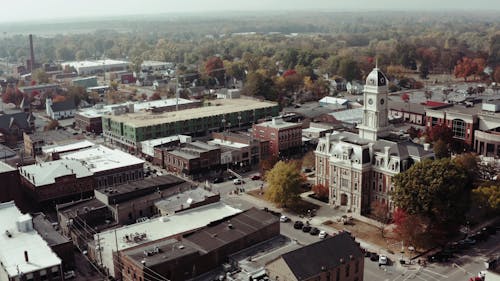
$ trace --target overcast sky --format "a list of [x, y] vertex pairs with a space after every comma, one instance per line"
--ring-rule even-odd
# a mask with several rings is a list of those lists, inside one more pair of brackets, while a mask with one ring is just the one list
[[373, 0], [314, 0], [310, 1], [300, 0], [141, 0], [28, 0], [20, 2], [11, 0], [2, 0], [2, 13], [0, 21], [4, 22], [51, 19], [59, 19], [89, 17], [151, 14], [166, 13], [193, 12], [226, 11], [305, 10], [335, 11], [344, 10], [462, 10], [500, 10], [500, 0]]

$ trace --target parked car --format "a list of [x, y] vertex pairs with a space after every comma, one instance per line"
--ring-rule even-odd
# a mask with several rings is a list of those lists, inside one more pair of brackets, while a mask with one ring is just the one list
[[290, 218], [286, 217], [288, 216], [282, 215], [280, 218], [280, 222], [286, 222], [290, 221]]
[[294, 226], [295, 229], [302, 229], [302, 228], [304, 225], [305, 224], [301, 221], [295, 221]]
[[476, 240], [472, 239], [469, 237], [466, 238], [457, 242], [461, 243], [459, 244], [468, 245], [472, 245], [476, 244]]
[[449, 253], [441, 251], [427, 257], [427, 260], [430, 262], [447, 262], [454, 256], [450, 253]]
[[231, 174], [229, 174], [228, 179], [233, 180], [231, 179], [236, 179], [237, 177], [235, 175]]
[[306, 233], [311, 231], [312, 227], [310, 225], [306, 225], [302, 227], [302, 231]]
[[238, 178], [234, 179], [233, 180], [233, 184], [236, 185], [240, 185], [244, 182], [240, 179]]
[[378, 261], [379, 259], [379, 255], [376, 253], [371, 253], [370, 258], [371, 261]]
[[379, 262], [378, 260], [379, 265], [386, 265], [388, 264], [388, 260], [387, 256], [383, 255], [380, 255], [379, 258]]
[[261, 178], [261, 176], [257, 174], [256, 175], [252, 175], [251, 178], [251, 180], [260, 180]]
[[318, 235], [319, 239], [323, 239], [327, 237], [328, 235], [326, 231], [320, 231]]
[[319, 234], [320, 232], [320, 230], [318, 228], [314, 227], [312, 227], [309, 233], [311, 234], [309, 235], [313, 235], [315, 236]]

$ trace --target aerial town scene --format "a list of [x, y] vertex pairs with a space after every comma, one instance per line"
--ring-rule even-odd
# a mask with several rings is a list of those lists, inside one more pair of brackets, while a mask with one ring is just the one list
[[341, 1], [221, 0], [103, 0], [32, 0], [3, 2], [0, 23], [0, 281], [361, 281], [500, 281], [500, 1], [364, 0]]

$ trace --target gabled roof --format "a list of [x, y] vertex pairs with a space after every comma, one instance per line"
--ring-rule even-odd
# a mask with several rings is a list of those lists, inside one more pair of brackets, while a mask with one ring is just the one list
[[355, 242], [354, 238], [344, 231], [334, 236], [307, 246], [303, 247], [291, 252], [282, 255], [282, 258], [296, 278], [298, 280], [305, 280], [320, 273], [323, 266], [328, 270], [336, 267], [340, 265], [342, 261], [349, 261], [351, 255], [354, 259], [363, 258], [363, 253], [359, 245]]
[[53, 103], [51, 107], [53, 112], [57, 112], [62, 111], [72, 110], [76, 109], [75, 103], [73, 99], [66, 99], [66, 100], [61, 102]]
[[0, 129], [9, 130], [11, 126], [12, 123], [16, 123], [21, 129], [29, 129], [30, 127], [28, 120], [29, 118], [29, 114], [24, 112], [17, 112], [19, 113], [6, 114], [0, 115]]

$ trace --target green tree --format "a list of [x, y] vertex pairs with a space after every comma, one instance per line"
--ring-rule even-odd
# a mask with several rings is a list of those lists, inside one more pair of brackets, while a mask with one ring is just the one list
[[395, 176], [394, 178], [395, 191], [391, 193], [396, 206], [403, 209], [407, 214], [420, 216], [424, 219], [428, 219], [428, 228], [434, 240], [440, 240], [440, 238], [446, 238], [446, 235], [439, 237], [439, 235], [453, 233], [464, 220], [466, 211], [469, 209], [469, 199], [470, 195], [468, 175], [464, 168], [458, 165], [448, 158], [436, 160], [427, 160], [417, 163], [406, 171]]
[[247, 76], [247, 78], [242, 91], [245, 95], [254, 96], [260, 96], [265, 98], [269, 100], [276, 100], [276, 95], [274, 87], [274, 82], [269, 77], [264, 77], [261, 73], [257, 72], [250, 72]]
[[357, 62], [350, 58], [344, 58], [340, 61], [337, 73], [348, 81], [350, 81], [361, 78], [361, 72]]
[[475, 201], [478, 205], [485, 206], [490, 209], [494, 212], [500, 211], [500, 186], [497, 182], [495, 184], [483, 186], [477, 188], [473, 190], [473, 194]]
[[300, 172], [300, 167], [297, 162], [289, 162], [279, 161], [266, 175], [267, 189], [265, 193], [266, 199], [281, 206], [285, 207], [295, 203], [299, 198], [300, 191], [301, 186], [304, 182], [304, 178]]

